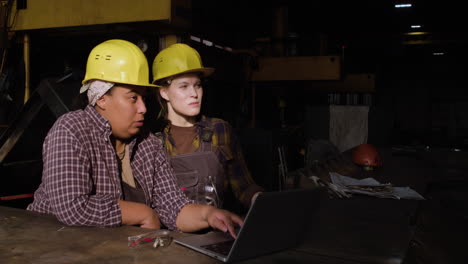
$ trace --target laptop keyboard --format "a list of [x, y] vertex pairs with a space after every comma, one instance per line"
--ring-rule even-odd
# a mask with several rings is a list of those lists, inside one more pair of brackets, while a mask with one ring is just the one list
[[220, 242], [217, 243], [205, 245], [201, 246], [201, 247], [211, 251], [214, 252], [224, 255], [228, 255], [231, 248], [235, 240], [230, 240], [226, 241]]

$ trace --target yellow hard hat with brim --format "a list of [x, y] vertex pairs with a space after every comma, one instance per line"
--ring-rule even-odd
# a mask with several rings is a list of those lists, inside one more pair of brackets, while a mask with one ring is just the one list
[[111, 39], [113, 40], [108, 40], [96, 46], [89, 54], [86, 69], [86, 73], [82, 83], [83, 84], [93, 79], [116, 83], [143, 86], [157, 87], [149, 82], [149, 71], [148, 60], [140, 48], [134, 44], [128, 41], [119, 39]]
[[200, 73], [204, 77], [211, 75], [215, 69], [203, 66], [201, 58], [198, 52], [193, 48], [186, 44], [180, 43], [176, 43], [159, 52], [153, 62], [152, 68], [153, 78], [153, 84], [155, 84], [159, 81], [166, 78], [177, 75], [187, 73]]

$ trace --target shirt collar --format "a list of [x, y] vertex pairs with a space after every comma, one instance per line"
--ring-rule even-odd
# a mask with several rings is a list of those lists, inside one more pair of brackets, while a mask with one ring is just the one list
[[96, 129], [107, 137], [109, 137], [110, 136], [112, 131], [111, 128], [109, 121], [100, 114], [98, 113], [94, 107], [95, 106], [88, 105], [84, 110], [91, 119], [95, 124], [95, 126], [94, 126]]
[[[198, 131], [200, 131], [205, 128], [212, 129], [211, 126], [211, 125], [207, 117], [203, 115], [199, 118], [201, 119], [193, 125], [197, 127]], [[169, 121], [168, 123], [163, 130], [164, 132], [164, 134], [170, 134], [171, 127], [171, 123]]]

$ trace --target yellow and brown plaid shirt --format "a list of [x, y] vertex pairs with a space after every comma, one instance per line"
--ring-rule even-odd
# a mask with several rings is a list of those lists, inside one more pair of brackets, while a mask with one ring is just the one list
[[[250, 206], [251, 199], [254, 194], [259, 191], [265, 191], [262, 187], [256, 185], [247, 167], [239, 142], [233, 132], [231, 125], [227, 122], [221, 119], [202, 116], [200, 121], [195, 124], [197, 128], [197, 135], [192, 142], [194, 149], [198, 149], [200, 145], [200, 140], [211, 141], [213, 149], [219, 160], [223, 165], [225, 172], [225, 178], [224, 182], [225, 192], [230, 186], [235, 197], [246, 207]], [[170, 134], [170, 125], [167, 125], [163, 131], [164, 144], [169, 155], [179, 155], [174, 147], [175, 143]]]

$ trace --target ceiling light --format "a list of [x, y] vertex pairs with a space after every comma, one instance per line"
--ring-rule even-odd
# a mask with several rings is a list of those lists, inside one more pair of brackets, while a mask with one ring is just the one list
[[201, 39], [198, 37], [194, 36], [190, 36], [190, 39], [194, 41], [201, 42]]
[[205, 44], [207, 46], [213, 46], [213, 42], [207, 40], [203, 40], [203, 44]]
[[408, 8], [412, 6], [413, 5], [409, 3], [407, 4], [395, 4], [395, 8]]

